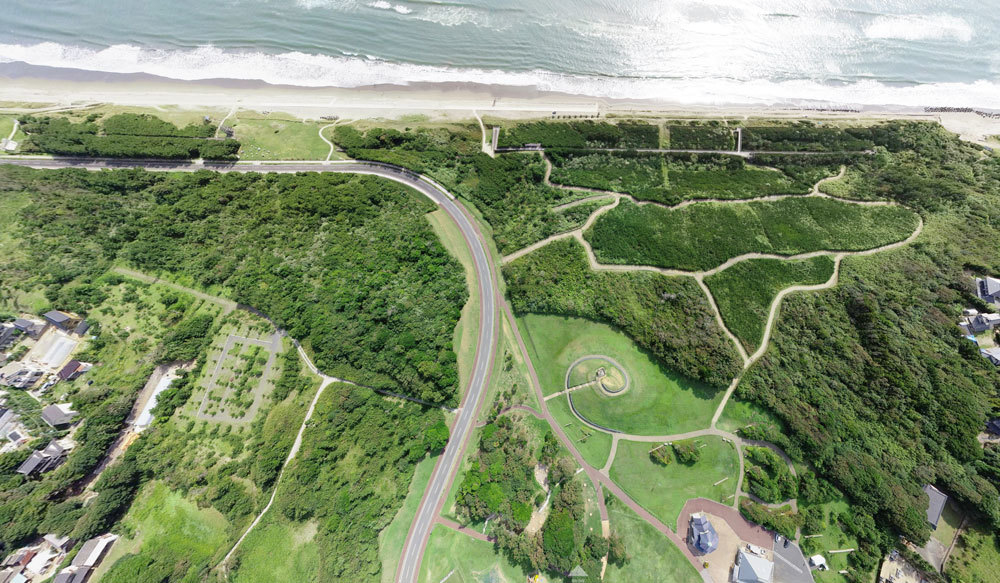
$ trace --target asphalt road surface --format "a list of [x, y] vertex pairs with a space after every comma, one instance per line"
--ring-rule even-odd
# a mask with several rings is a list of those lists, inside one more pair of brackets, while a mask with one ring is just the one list
[[420, 563], [433, 525], [449, 489], [472, 429], [477, 411], [485, 394], [496, 345], [496, 285], [483, 238], [469, 215], [444, 188], [429, 179], [407, 169], [384, 163], [349, 161], [321, 162], [197, 163], [185, 161], [4, 157], [0, 163], [43, 169], [52, 169], [76, 167], [91, 170], [140, 167], [153, 171], [196, 171], [201, 169], [223, 172], [258, 172], [262, 173], [331, 172], [375, 175], [409, 186], [430, 199], [443, 209], [459, 227], [473, 258], [480, 298], [479, 336], [470, 384], [459, 409], [446, 449], [437, 462], [414, 521], [411, 525], [397, 570], [396, 580], [400, 583], [415, 583], [418, 579]]

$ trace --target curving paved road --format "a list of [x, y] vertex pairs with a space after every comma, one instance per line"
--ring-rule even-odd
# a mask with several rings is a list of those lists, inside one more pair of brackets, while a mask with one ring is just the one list
[[483, 236], [472, 218], [447, 190], [431, 179], [400, 167], [384, 163], [349, 161], [321, 162], [278, 162], [196, 163], [184, 161], [18, 157], [12, 156], [0, 159], [0, 163], [41, 169], [80, 168], [88, 170], [141, 167], [153, 171], [196, 171], [282, 173], [309, 172], [333, 172], [376, 175], [408, 186], [430, 199], [443, 209], [457, 225], [472, 255], [480, 297], [479, 335], [469, 389], [465, 394], [451, 430], [451, 436], [444, 452], [439, 458], [408, 534], [395, 579], [400, 583], [417, 582], [423, 553], [440, 508], [443, 504], [470, 436], [472, 427], [485, 395], [497, 342], [497, 298], [499, 294], [493, 266]]

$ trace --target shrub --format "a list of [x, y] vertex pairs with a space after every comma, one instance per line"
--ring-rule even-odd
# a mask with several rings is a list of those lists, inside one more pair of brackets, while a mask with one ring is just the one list
[[688, 465], [692, 465], [700, 459], [701, 455], [700, 449], [694, 440], [684, 440], [682, 441], [674, 441], [671, 445], [676, 456], [679, 462]]

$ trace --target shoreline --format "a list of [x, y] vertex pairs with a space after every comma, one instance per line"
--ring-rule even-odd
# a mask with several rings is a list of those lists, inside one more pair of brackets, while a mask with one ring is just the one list
[[387, 119], [416, 114], [426, 116], [429, 121], [464, 121], [473, 119], [474, 113], [500, 119], [550, 118], [554, 116], [666, 118], [679, 119], [719, 118], [742, 119], [799, 119], [872, 121], [895, 119], [937, 121], [966, 140], [993, 147], [998, 145], [993, 136], [1000, 135], [1000, 120], [967, 112], [929, 112], [918, 106], [853, 106], [835, 107], [816, 102], [746, 105], [741, 103], [692, 105], [667, 98], [627, 100], [545, 91], [529, 86], [491, 85], [467, 82], [415, 83], [407, 85], [378, 85], [352, 88], [279, 85], [235, 79], [178, 80], [141, 73], [116, 73], [34, 66], [21, 63], [0, 63], [0, 113], [27, 113], [37, 108], [27, 106], [40, 103], [50, 110], [79, 108], [100, 104], [158, 109], [171, 108], [187, 111], [235, 108], [260, 112], [279, 111], [310, 121], [332, 116], [348, 119]]

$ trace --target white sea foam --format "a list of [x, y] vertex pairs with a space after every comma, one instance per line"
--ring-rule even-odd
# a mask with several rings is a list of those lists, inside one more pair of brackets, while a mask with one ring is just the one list
[[970, 42], [974, 35], [974, 29], [964, 19], [945, 14], [935, 14], [933, 15], [915, 15], [883, 16], [878, 18], [865, 28], [865, 35], [872, 39], [893, 39], [911, 41], [922, 41], [926, 40]]
[[401, 14], [409, 14], [413, 12], [413, 10], [403, 5], [395, 5], [385, 0], [376, 0], [376, 1], [369, 3], [368, 6], [374, 8], [384, 10], [392, 10]]
[[742, 80], [722, 77], [676, 78], [596, 77], [561, 74], [538, 70], [524, 72], [402, 64], [371, 58], [341, 56], [337, 57], [293, 52], [273, 54], [251, 51], [226, 51], [209, 45], [189, 50], [165, 50], [142, 48], [131, 45], [117, 45], [101, 50], [73, 47], [52, 43], [32, 45], [0, 44], [0, 62], [21, 61], [35, 65], [120, 73], [146, 73], [174, 79], [190, 80], [220, 78], [260, 80], [270, 83], [314, 87], [354, 87], [381, 84], [406, 84], [422, 82], [469, 82], [539, 88], [544, 90], [613, 98], [658, 99], [679, 104], [739, 104], [754, 105], [812, 103], [823, 105], [965, 106], [1000, 109], [1000, 82], [983, 80], [967, 83], [939, 83], [904, 86], [891, 86], [872, 80], [832, 85], [809, 80]]

